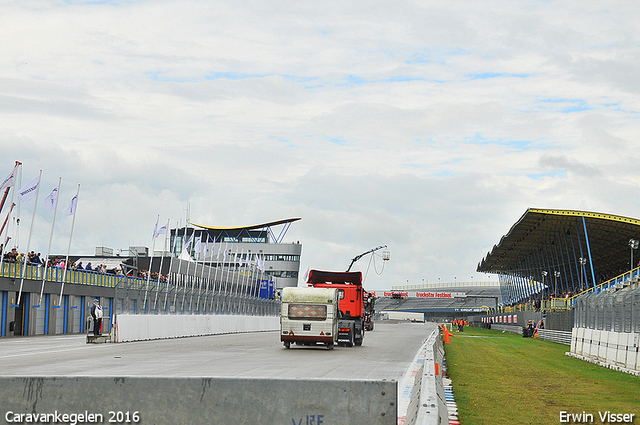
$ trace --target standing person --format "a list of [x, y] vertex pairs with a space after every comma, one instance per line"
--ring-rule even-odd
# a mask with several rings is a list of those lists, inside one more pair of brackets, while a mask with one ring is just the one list
[[96, 298], [93, 305], [91, 309], [91, 315], [94, 322], [94, 326], [93, 331], [94, 335], [101, 335], [102, 320], [103, 314], [102, 307], [99, 303], [99, 299]]

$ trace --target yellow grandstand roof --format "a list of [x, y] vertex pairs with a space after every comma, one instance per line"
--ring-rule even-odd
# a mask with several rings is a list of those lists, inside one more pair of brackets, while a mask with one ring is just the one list
[[557, 270], [563, 268], [572, 272], [572, 263], [576, 262], [578, 257], [590, 257], [594, 275], [628, 271], [630, 267], [630, 254], [629, 239], [640, 239], [640, 220], [611, 214], [574, 210], [542, 209], [530, 208], [524, 214], [481, 261], [476, 271], [488, 273], [500, 273], [527, 276], [541, 263], [549, 271], [550, 265]]

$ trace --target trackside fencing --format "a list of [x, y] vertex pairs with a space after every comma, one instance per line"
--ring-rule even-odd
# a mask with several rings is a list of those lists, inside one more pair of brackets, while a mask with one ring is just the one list
[[279, 331], [279, 317], [272, 316], [221, 315], [125, 315], [118, 315], [113, 336], [114, 342], [127, 342], [147, 340], [210, 335], [234, 333], [268, 331]]
[[638, 354], [640, 345], [640, 287], [630, 287], [625, 289], [600, 293], [591, 293], [577, 299], [575, 305], [575, 324], [572, 332], [570, 356], [611, 368], [634, 374], [640, 376], [640, 355]]

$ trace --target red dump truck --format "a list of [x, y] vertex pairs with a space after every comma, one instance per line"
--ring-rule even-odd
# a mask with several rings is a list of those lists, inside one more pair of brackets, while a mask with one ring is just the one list
[[361, 346], [363, 341], [364, 333], [365, 329], [364, 324], [365, 313], [364, 308], [364, 290], [362, 286], [362, 272], [337, 272], [314, 270], [310, 270], [307, 282], [309, 286], [317, 288], [334, 288], [338, 290], [340, 316], [338, 320], [338, 345]]

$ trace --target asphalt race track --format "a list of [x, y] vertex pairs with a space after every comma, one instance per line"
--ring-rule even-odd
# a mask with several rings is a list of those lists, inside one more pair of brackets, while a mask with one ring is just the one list
[[296, 346], [286, 349], [279, 340], [278, 332], [245, 333], [125, 343], [86, 344], [84, 335], [3, 338], [0, 342], [0, 376], [17, 377], [101, 376], [105, 377], [216, 377], [265, 378], [376, 379], [399, 380], [411, 362], [420, 346], [436, 326], [431, 323], [377, 323], [375, 330], [366, 333], [362, 347], [336, 347], [332, 352], [321, 346], [314, 347]]

